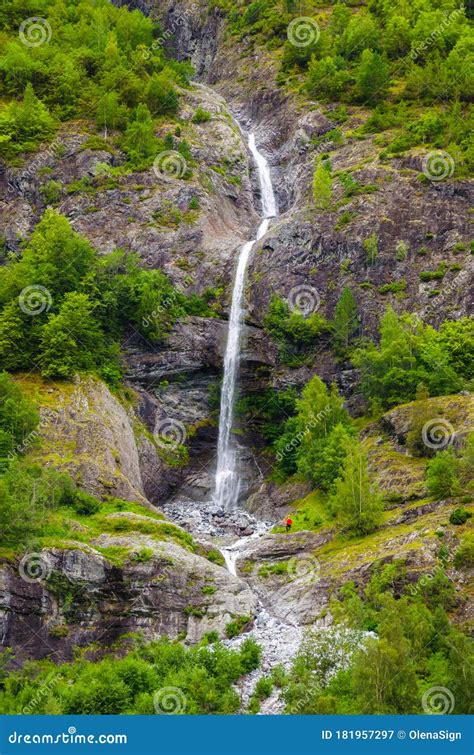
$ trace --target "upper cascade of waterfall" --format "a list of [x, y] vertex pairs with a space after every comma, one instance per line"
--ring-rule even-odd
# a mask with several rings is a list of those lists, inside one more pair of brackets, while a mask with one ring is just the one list
[[269, 165], [256, 146], [254, 134], [250, 133], [248, 141], [248, 146], [257, 166], [261, 191], [261, 198], [263, 219], [258, 228], [255, 238], [244, 244], [240, 252], [235, 277], [229, 321], [227, 342], [224, 360], [224, 372], [221, 395], [216, 478], [215, 483], [215, 501], [226, 510], [236, 507], [238, 501], [240, 486], [236, 448], [232, 436], [232, 429], [238, 370], [240, 358], [240, 347], [243, 313], [243, 302], [245, 279], [250, 254], [255, 243], [266, 233], [271, 219], [277, 212]]
[[[262, 214], [264, 219], [275, 217], [277, 213], [276, 202], [271, 179], [270, 169], [267, 161], [259, 151], [256, 146], [254, 133], [250, 133], [248, 141], [248, 146], [257, 166], [261, 190]], [[266, 228], [262, 234], [257, 233], [257, 239], [261, 237], [266, 232]], [[263, 226], [263, 222], [258, 230]]]

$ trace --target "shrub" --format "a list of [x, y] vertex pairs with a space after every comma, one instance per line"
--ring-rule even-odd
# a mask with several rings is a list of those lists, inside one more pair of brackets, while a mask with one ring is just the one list
[[468, 569], [474, 567], [474, 538], [471, 532], [464, 536], [459, 547], [456, 551], [454, 558], [454, 564], [455, 568], [460, 569], [464, 568]]
[[210, 121], [211, 119], [211, 113], [199, 106], [196, 110], [192, 118], [192, 122], [198, 124]]
[[257, 681], [253, 695], [254, 694], [259, 700], [263, 700], [269, 697], [273, 690], [273, 680], [269, 677], [262, 677]]
[[472, 513], [463, 508], [457, 508], [450, 513], [449, 522], [454, 525], [463, 525], [468, 519], [472, 517]]
[[397, 241], [395, 248], [395, 257], [399, 262], [403, 262], [407, 258], [409, 249], [408, 245], [405, 241]]
[[437, 499], [457, 495], [461, 490], [459, 478], [460, 463], [453, 450], [451, 448], [439, 452], [428, 462], [427, 469], [427, 487], [430, 494]]
[[239, 616], [227, 624], [225, 628], [225, 632], [226, 636], [230, 639], [237, 636], [243, 632], [244, 628], [248, 625], [252, 618], [248, 616]]
[[368, 238], [363, 241], [363, 247], [365, 251], [366, 255], [366, 259], [368, 264], [373, 264], [376, 260], [378, 256], [378, 237], [374, 231]]
[[50, 180], [40, 187], [40, 192], [46, 204], [51, 205], [55, 205], [59, 203], [61, 196], [62, 185], [58, 181]]
[[326, 210], [330, 207], [332, 199], [332, 179], [328, 162], [318, 158], [315, 164], [315, 168], [313, 178], [313, 197], [316, 208], [320, 210]]

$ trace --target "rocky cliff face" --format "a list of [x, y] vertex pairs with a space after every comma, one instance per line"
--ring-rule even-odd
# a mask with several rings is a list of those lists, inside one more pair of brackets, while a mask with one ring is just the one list
[[[253, 617], [257, 600], [246, 583], [228, 573], [226, 569], [173, 543], [157, 542], [152, 538], [133, 531], [126, 536], [113, 537], [105, 534], [96, 539], [96, 546], [129, 548], [130, 560], [122, 566], [113, 565], [95, 547], [73, 542], [62, 544], [61, 548], [45, 548], [33, 558], [29, 553], [22, 565], [0, 564], [0, 637], [2, 646], [13, 648], [17, 663], [29, 658], [51, 657], [55, 660], [71, 660], [74, 646], [83, 647], [97, 643], [107, 648], [122, 635], [131, 632], [139, 632], [147, 639], [157, 639], [164, 635], [196, 642], [209, 630], [217, 631], [223, 637], [226, 625], [239, 616]], [[147, 561], [140, 564], [139, 555], [147, 548]]]

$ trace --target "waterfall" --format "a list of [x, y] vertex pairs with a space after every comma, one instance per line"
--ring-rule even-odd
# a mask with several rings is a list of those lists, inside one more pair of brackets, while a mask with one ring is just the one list
[[232, 433], [233, 414], [240, 356], [240, 345], [242, 324], [245, 277], [250, 254], [255, 243], [266, 233], [271, 218], [276, 215], [276, 205], [268, 163], [256, 148], [254, 135], [250, 133], [248, 143], [249, 149], [257, 166], [261, 191], [262, 214], [263, 218], [258, 228], [256, 237], [243, 245], [239, 255], [233, 290], [224, 363], [224, 372], [221, 396], [217, 458], [217, 466], [215, 482], [215, 502], [227, 510], [235, 507], [238, 500], [240, 484], [237, 466], [237, 455]]

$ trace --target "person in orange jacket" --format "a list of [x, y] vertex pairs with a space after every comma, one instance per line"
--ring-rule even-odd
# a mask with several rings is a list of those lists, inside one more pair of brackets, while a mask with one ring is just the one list
[[286, 520], [286, 532], [288, 533], [290, 530], [293, 523], [292, 519], [289, 516]]

